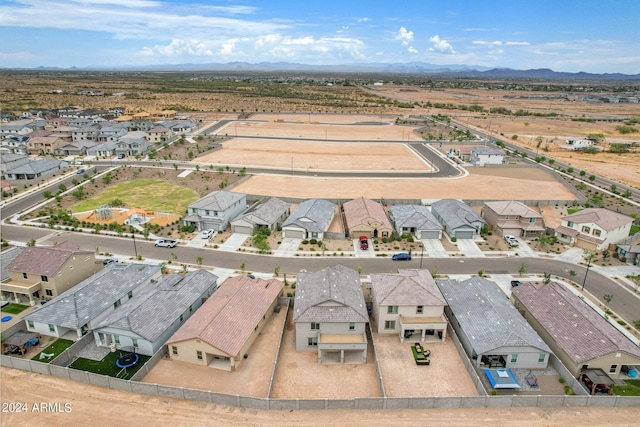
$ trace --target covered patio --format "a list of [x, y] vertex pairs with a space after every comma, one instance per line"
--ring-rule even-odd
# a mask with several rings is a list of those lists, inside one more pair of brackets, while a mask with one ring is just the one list
[[366, 334], [324, 334], [320, 333], [318, 337], [318, 364], [366, 364], [367, 346]]
[[400, 316], [400, 339], [403, 343], [405, 339], [414, 340], [420, 337], [421, 342], [436, 342], [446, 340], [447, 321], [444, 315], [437, 317], [414, 317]]

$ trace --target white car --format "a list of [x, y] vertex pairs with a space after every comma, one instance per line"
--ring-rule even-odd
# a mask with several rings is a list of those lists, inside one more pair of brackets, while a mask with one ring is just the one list
[[515, 247], [519, 246], [519, 244], [515, 236], [509, 235], [504, 235], [505, 242], [506, 241], [509, 245], [511, 247]]
[[214, 232], [214, 230], [210, 229], [208, 230], [203, 230], [201, 234], [201, 237], [204, 239], [209, 239], [213, 236]]
[[163, 247], [172, 248], [176, 246], [178, 242], [177, 241], [173, 239], [162, 238], [155, 241], [154, 245], [158, 247]]

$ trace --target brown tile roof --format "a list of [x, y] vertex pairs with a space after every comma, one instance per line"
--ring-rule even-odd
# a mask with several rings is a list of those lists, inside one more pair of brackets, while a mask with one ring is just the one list
[[578, 224], [594, 223], [606, 231], [611, 231], [633, 222], [633, 218], [604, 208], [588, 208], [567, 216], [566, 216], [561, 219]]
[[273, 302], [281, 293], [285, 283], [275, 279], [267, 280], [240, 275], [226, 280], [214, 293], [185, 323], [167, 342], [167, 344], [189, 340], [198, 338], [210, 345], [232, 357], [237, 357], [242, 348]]
[[557, 227], [555, 231], [558, 233], [573, 237], [575, 237], [579, 235], [581, 233], [577, 230], [569, 227], [563, 226], [562, 225]]
[[90, 251], [80, 250], [78, 246], [70, 242], [66, 241], [56, 246], [46, 247], [28, 247], [7, 266], [7, 271], [15, 271], [24, 273], [35, 274], [46, 276], [51, 276], [59, 271], [66, 262], [75, 255], [94, 254]]
[[575, 363], [579, 364], [615, 353], [624, 352], [634, 356], [640, 359], [640, 348], [606, 320], [578, 296], [561, 284], [553, 282], [539, 288], [528, 283], [513, 289], [513, 293], [526, 309], [542, 326]]
[[378, 304], [382, 306], [415, 306], [419, 305], [428, 306], [447, 306], [446, 301], [428, 270], [399, 270], [399, 274], [371, 274], [371, 284], [372, 292], [376, 297]]
[[533, 209], [530, 208], [521, 202], [517, 201], [498, 201], [494, 202], [485, 202], [485, 206], [493, 211], [497, 214], [501, 216], [518, 216], [528, 218], [542, 218], [541, 214]]
[[[360, 225], [364, 225], [371, 226], [375, 228], [380, 228], [392, 230], [393, 228], [383, 207], [381, 204], [372, 200], [361, 197], [344, 203], [343, 205], [346, 221], [349, 228], [356, 227]], [[374, 222], [378, 222], [382, 225], [372, 225], [372, 220]]]

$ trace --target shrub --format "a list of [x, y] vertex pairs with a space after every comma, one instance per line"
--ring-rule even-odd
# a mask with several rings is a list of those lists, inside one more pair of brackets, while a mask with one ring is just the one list
[[301, 244], [302, 243], [304, 245], [308, 244], [310, 242], [307, 240], [302, 240]]
[[315, 245], [318, 243], [317, 239], [310, 239], [309, 242], [310, 244]]

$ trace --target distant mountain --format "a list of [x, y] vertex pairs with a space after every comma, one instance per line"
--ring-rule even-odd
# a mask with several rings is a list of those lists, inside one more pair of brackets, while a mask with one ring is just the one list
[[191, 64], [161, 64], [141, 66], [122, 66], [117, 68], [105, 66], [93, 66], [78, 68], [39, 67], [34, 70], [93, 70], [116, 71], [156, 71], [179, 72], [204, 72], [208, 71], [229, 72], [282, 72], [329, 73], [363, 73], [368, 74], [411, 75], [416, 76], [429, 75], [488, 78], [542, 80], [640, 80], [640, 74], [631, 75], [618, 73], [608, 73], [600, 74], [581, 72], [574, 73], [554, 71], [550, 69], [540, 69], [518, 70], [506, 68], [492, 68], [474, 65], [438, 65], [420, 62], [400, 63], [372, 63], [350, 64], [313, 65], [284, 62], [263, 62], [259, 63], [237, 62], [223, 63]]

